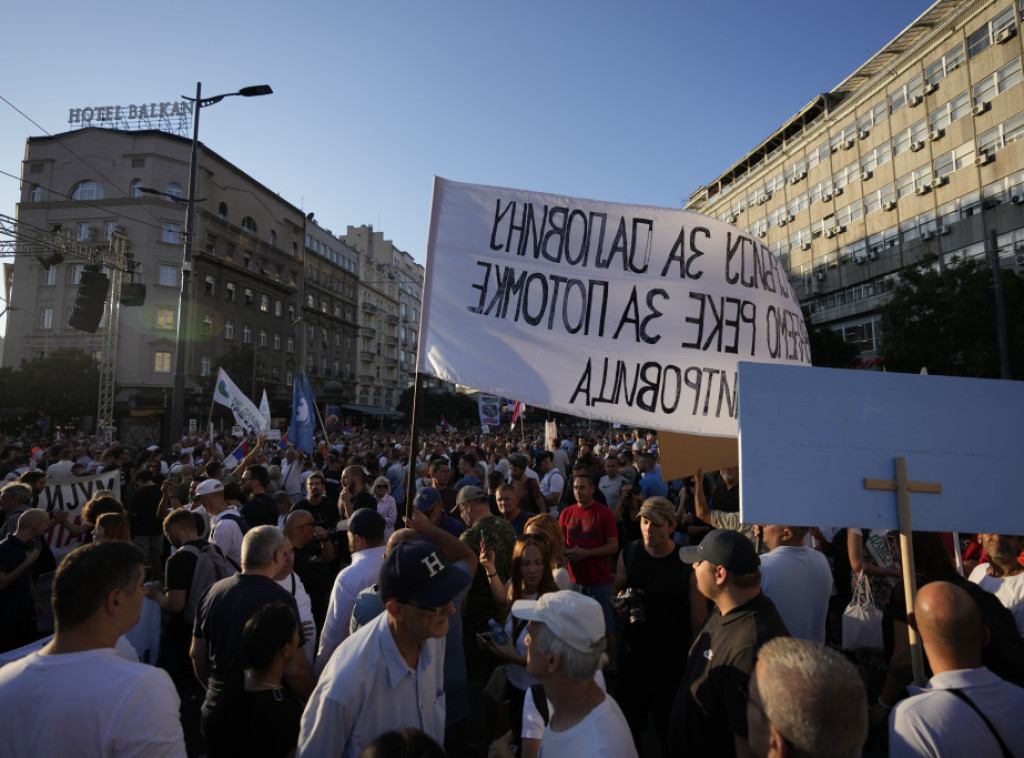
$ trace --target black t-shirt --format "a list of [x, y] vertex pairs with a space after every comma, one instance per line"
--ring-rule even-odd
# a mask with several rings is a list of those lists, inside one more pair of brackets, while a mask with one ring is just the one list
[[790, 635], [771, 600], [761, 593], [724, 616], [715, 608], [701, 629], [690, 650], [686, 671], [673, 704], [670, 722], [670, 754], [685, 754], [689, 758], [720, 758], [735, 755], [734, 735], [746, 738], [746, 701], [742, 692], [752, 673], [760, 646], [774, 637]]
[[[180, 590], [186, 591], [186, 603], [193, 579], [198, 557], [190, 552], [180, 548], [167, 558], [165, 569], [165, 591]], [[187, 652], [191, 644], [192, 629], [185, 620], [184, 609], [180, 612], [169, 614], [166, 628], [164, 644]], [[193, 546], [200, 550], [208, 543], [200, 538], [184, 544]]]
[[250, 528], [262, 525], [277, 526], [278, 520], [278, 508], [272, 497], [265, 493], [256, 493], [240, 509], [241, 514]]
[[[208, 713], [215, 711], [225, 686], [241, 690], [241, 667], [232, 667], [240, 652], [244, 625], [254, 613], [268, 603], [283, 600], [293, 609], [298, 620], [299, 614], [295, 599], [290, 593], [268, 577], [254, 574], [237, 574], [214, 583], [205, 594], [198, 608], [192, 635], [205, 641], [209, 652], [210, 672], [209, 684], [203, 710]], [[239, 680], [226, 683], [224, 677], [237, 675]], [[306, 642], [300, 626], [300, 647]]]
[[626, 587], [643, 591], [642, 608], [646, 620], [631, 622], [627, 619], [620, 642], [620, 658], [624, 661], [623, 666], [634, 666], [642, 670], [645, 677], [662, 672], [678, 676], [683, 670], [691, 640], [689, 612], [689, 592], [692, 567], [679, 560], [678, 551], [674, 549], [666, 556], [659, 558], [652, 557], [644, 547], [642, 539], [628, 543], [622, 553], [626, 574]]
[[364, 489], [357, 495], [355, 497], [353, 501], [353, 511], [365, 508], [377, 510], [376, 499], [370, 491]]
[[286, 684], [278, 690], [244, 691], [239, 696], [238, 708], [233, 713], [230, 730], [234, 736], [230, 739], [238, 747], [237, 756], [264, 756], [268, 758], [284, 758], [297, 748], [303, 705]]
[[294, 504], [293, 510], [305, 510], [313, 514], [314, 518], [314, 525], [329, 529], [335, 528], [340, 517], [337, 506], [331, 503], [326, 496], [321, 498], [320, 502], [316, 504], [305, 498]]
[[160, 487], [155, 485], [146, 485], [141, 487], [133, 493], [128, 501], [128, 513], [132, 529], [132, 536], [156, 536], [162, 534], [162, 525], [157, 516], [157, 512], [162, 496]]
[[[33, 611], [31, 588], [33, 574], [31, 570], [25, 570], [18, 579], [0, 591], [0, 620], [12, 620], [23, 619], [31, 615]], [[29, 546], [11, 533], [0, 542], [0, 572], [7, 574], [14, 570], [26, 560]]]

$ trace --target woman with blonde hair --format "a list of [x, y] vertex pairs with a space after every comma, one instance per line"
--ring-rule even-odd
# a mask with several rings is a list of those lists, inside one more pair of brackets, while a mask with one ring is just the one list
[[549, 554], [551, 561], [551, 569], [553, 577], [558, 589], [563, 590], [571, 589], [571, 580], [567, 568], [567, 563], [564, 553], [564, 547], [562, 537], [557, 518], [549, 514], [538, 514], [527, 521], [524, 526], [524, 534], [542, 534], [547, 537]]
[[389, 481], [385, 476], [379, 476], [374, 480], [373, 493], [376, 499], [377, 510], [385, 522], [385, 540], [387, 540], [394, 531], [395, 524], [398, 517], [397, 506], [395, 499], [391, 494], [391, 489]]

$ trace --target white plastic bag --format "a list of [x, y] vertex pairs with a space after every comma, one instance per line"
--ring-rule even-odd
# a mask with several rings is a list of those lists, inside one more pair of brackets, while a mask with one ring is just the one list
[[842, 648], [848, 650], [883, 650], [882, 612], [873, 602], [869, 580], [862, 572], [858, 573], [855, 590], [851, 601], [844, 612], [842, 622]]

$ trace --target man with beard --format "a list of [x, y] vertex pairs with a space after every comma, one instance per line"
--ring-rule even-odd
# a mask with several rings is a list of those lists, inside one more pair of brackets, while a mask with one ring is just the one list
[[668, 733], [670, 708], [684, 671], [693, 628], [699, 627], [707, 613], [707, 601], [698, 593], [690, 593], [692, 568], [678, 559], [677, 547], [672, 537], [675, 526], [675, 509], [666, 498], [652, 497], [644, 502], [639, 512], [642, 539], [627, 544], [620, 553], [612, 591], [614, 609], [628, 620], [623, 629], [617, 659], [619, 679], [616, 694], [630, 727], [637, 749], [641, 752], [649, 717], [653, 716], [655, 731], [663, 755], [668, 755]]

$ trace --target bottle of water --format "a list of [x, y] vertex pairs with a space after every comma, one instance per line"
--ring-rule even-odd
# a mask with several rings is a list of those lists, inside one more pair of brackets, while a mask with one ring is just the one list
[[488, 625], [491, 632], [492, 639], [496, 645], [502, 646], [508, 643], [509, 639], [508, 635], [502, 626], [498, 625], [496, 621], [493, 618], [488, 620]]

